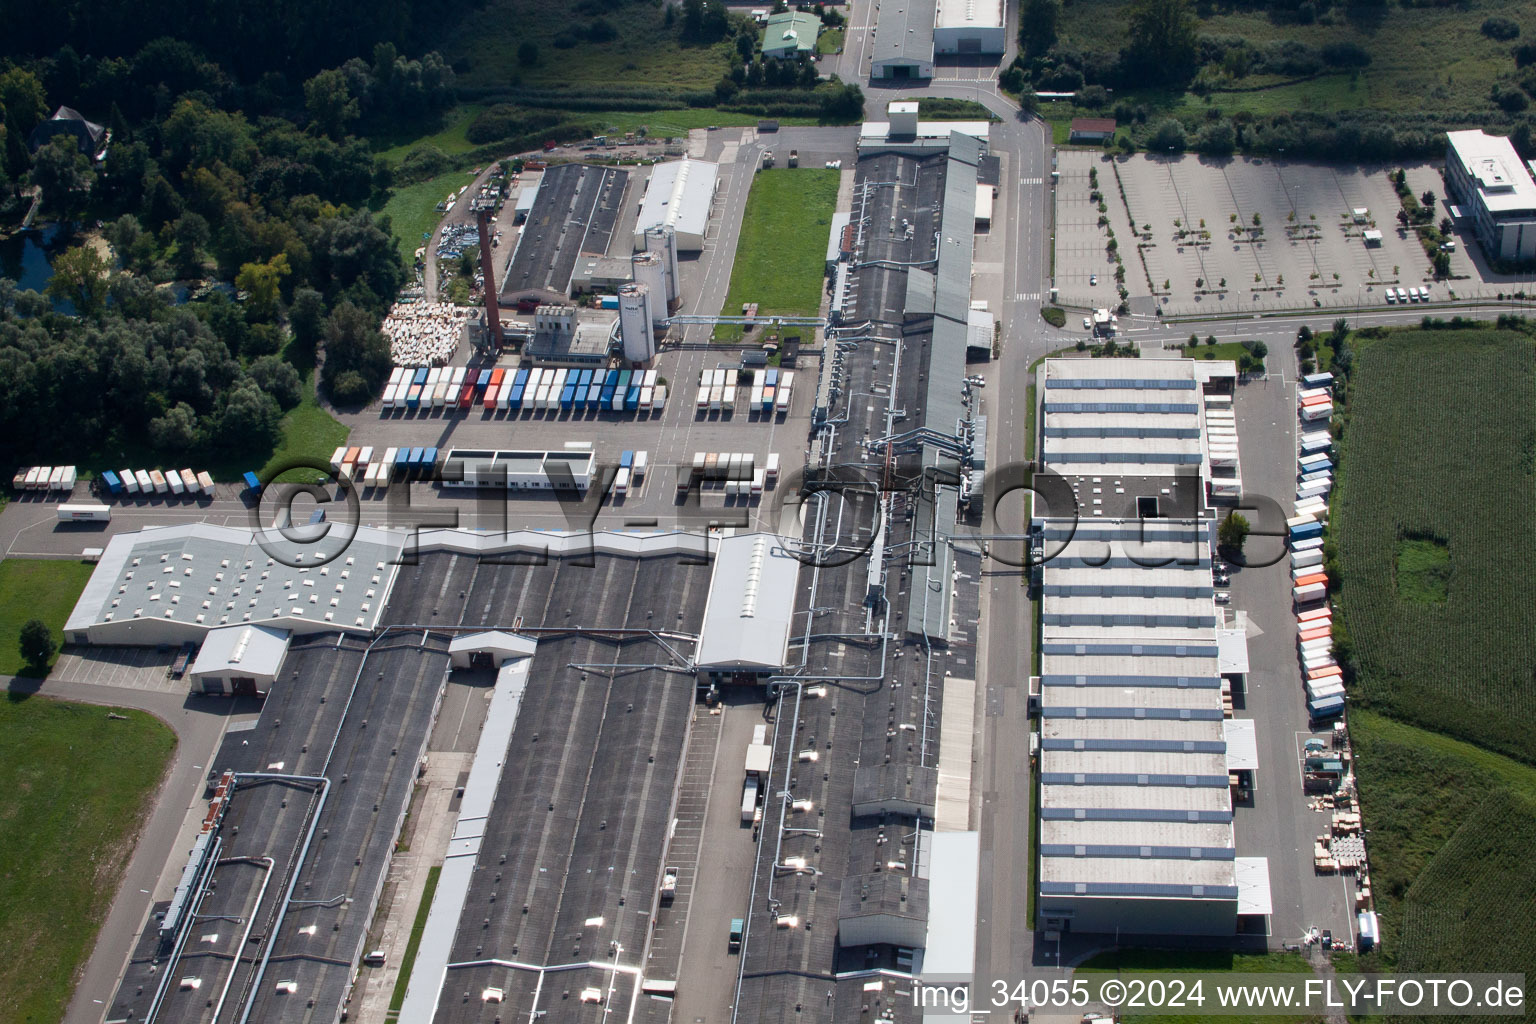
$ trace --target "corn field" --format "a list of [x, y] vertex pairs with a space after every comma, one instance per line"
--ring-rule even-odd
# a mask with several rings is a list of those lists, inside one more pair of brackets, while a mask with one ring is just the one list
[[[1506, 789], [1494, 789], [1475, 809], [1408, 890], [1403, 901], [1402, 951], [1396, 966], [1401, 973], [1434, 973], [1462, 971], [1528, 973], [1536, 969], [1536, 935], [1528, 925], [1536, 916], [1536, 861], [1530, 854], [1536, 847], [1536, 804]], [[1454, 1017], [1459, 1022], [1509, 1020], [1509, 1017]], [[1424, 1021], [1441, 1018], [1412, 1017], [1405, 1020]]]
[[[1358, 340], [1332, 527], [1343, 572], [1342, 613], [1359, 667], [1354, 699], [1389, 715], [1536, 764], [1536, 343], [1521, 333], [1491, 330], [1397, 331], [1384, 338]], [[1451, 556], [1443, 603], [1400, 599], [1395, 579], [1399, 540], [1425, 536], [1444, 540]]]

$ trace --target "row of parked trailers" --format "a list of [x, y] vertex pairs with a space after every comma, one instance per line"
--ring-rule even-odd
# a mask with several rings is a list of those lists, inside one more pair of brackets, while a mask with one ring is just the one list
[[478, 369], [463, 367], [396, 367], [383, 393], [383, 409], [441, 409], [467, 412], [477, 407], [487, 412], [541, 410], [637, 412], [659, 411], [666, 406], [667, 386], [659, 383], [656, 370], [583, 369], [555, 367], [492, 368]]
[[335, 450], [329, 463], [340, 479], [355, 481], [366, 487], [387, 488], [392, 478], [430, 475], [438, 463], [438, 449], [432, 446], [375, 448], [371, 446], [342, 446]]
[[[1343, 671], [1334, 658], [1331, 625], [1333, 612], [1327, 601], [1328, 577], [1323, 567], [1323, 530], [1333, 478], [1332, 439], [1326, 420], [1332, 413], [1332, 374], [1322, 373], [1303, 377], [1298, 412], [1302, 427], [1298, 457], [1296, 503], [1288, 527], [1293, 596], [1298, 626], [1298, 653], [1305, 686], [1309, 715], [1315, 722], [1335, 717], [1344, 711]], [[1325, 408], [1325, 415], [1314, 412]]]
[[776, 484], [779, 474], [779, 453], [769, 453], [762, 468], [757, 468], [755, 455], [751, 453], [723, 453], [694, 451], [690, 471], [679, 474], [678, 491], [684, 492], [697, 485], [705, 489], [721, 488], [726, 495], [761, 495], [766, 488], [771, 488]]
[[61, 466], [55, 467], [36, 466], [19, 468], [13, 476], [13, 489], [18, 491], [25, 490], [37, 491], [42, 490], [67, 492], [73, 489], [77, 481], [77, 468], [73, 466]]
[[[751, 384], [746, 386], [749, 402], [749, 411], [784, 414], [789, 411], [794, 375], [794, 371], [781, 371], [777, 368], [752, 370]], [[696, 406], [697, 411], [734, 411], [737, 403], [739, 371], [732, 369], [701, 370]]]
[[186, 495], [193, 496], [201, 495], [212, 496], [216, 487], [208, 471], [195, 472], [191, 469], [171, 470], [124, 470], [118, 472], [106, 471], [101, 474], [102, 484], [111, 495], [136, 494]]

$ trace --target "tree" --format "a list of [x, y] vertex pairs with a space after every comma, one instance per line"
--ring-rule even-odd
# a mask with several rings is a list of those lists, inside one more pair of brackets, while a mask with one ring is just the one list
[[358, 117], [360, 110], [358, 101], [352, 94], [346, 74], [341, 69], [331, 69], [322, 72], [304, 83], [305, 104], [312, 123], [323, 133], [333, 138], [340, 138], [345, 134], [347, 126]]
[[376, 319], [349, 301], [343, 301], [337, 305], [326, 322], [324, 379], [334, 401], [346, 404], [365, 402], [388, 372], [390, 361], [389, 344], [378, 329]]
[[1251, 347], [1251, 352], [1254, 357], [1262, 365], [1263, 360], [1267, 357], [1268, 352], [1268, 348], [1266, 343], [1262, 341], [1254, 341]]
[[518, 63], [528, 68], [538, 64], [540, 53], [538, 45], [531, 41], [525, 41], [518, 46]]
[[109, 268], [105, 259], [94, 246], [84, 245], [65, 250], [53, 260], [53, 274], [46, 288], [47, 294], [54, 299], [71, 303], [82, 316], [95, 317], [103, 311], [109, 288]]
[[249, 371], [250, 377], [262, 391], [271, 396], [281, 409], [288, 410], [299, 404], [302, 396], [300, 377], [296, 369], [291, 363], [276, 355], [266, 355], [256, 359], [251, 363]]
[[1432, 257], [1432, 264], [1435, 275], [1439, 278], [1445, 278], [1450, 275], [1451, 267], [1451, 261], [1450, 254], [1443, 250], [1437, 250]]
[[204, 268], [201, 251], [209, 242], [211, 234], [207, 220], [197, 213], [189, 212], [184, 214], [172, 225], [171, 234], [176, 246], [174, 268], [179, 278], [196, 278], [201, 276]]
[[266, 263], [247, 263], [242, 266], [235, 280], [236, 288], [247, 293], [246, 303], [252, 317], [259, 322], [270, 322], [276, 315], [281, 280], [289, 276], [291, 270], [285, 253], [279, 253]]
[[1020, 44], [1026, 56], [1033, 57], [1045, 54], [1056, 43], [1060, 11], [1060, 0], [1024, 0], [1020, 21]]
[[211, 439], [217, 447], [233, 450], [254, 446], [269, 447], [275, 444], [278, 438], [281, 413], [276, 401], [264, 392], [253, 382], [248, 381], [229, 392], [219, 415], [215, 436]]
[[1128, 23], [1130, 43], [1126, 56], [1131, 69], [1147, 81], [1165, 82], [1189, 77], [1197, 65], [1196, 21], [1190, 11], [1188, 0], [1136, 0], [1129, 8]]
[[1160, 123], [1148, 141], [1148, 149], [1153, 152], [1182, 152], [1187, 145], [1183, 124], [1177, 118], [1167, 118]]
[[52, 630], [42, 619], [32, 618], [23, 624], [19, 634], [19, 651], [24, 661], [29, 668], [45, 669], [57, 649], [57, 645]]
[[1246, 538], [1251, 529], [1249, 521], [1238, 512], [1234, 511], [1228, 514], [1219, 526], [1218, 535], [1218, 548], [1231, 558], [1242, 553]]
[[178, 451], [184, 451], [192, 447], [197, 439], [197, 415], [195, 410], [185, 402], [180, 402], [168, 410], [165, 414], [150, 421], [148, 430], [150, 439], [156, 448]]
[[31, 180], [42, 192], [43, 202], [65, 218], [71, 218], [79, 212], [94, 179], [89, 159], [81, 153], [73, 136], [61, 133], [35, 153], [32, 161]]
[[0, 74], [0, 122], [9, 123], [21, 134], [28, 133], [46, 117], [48, 108], [45, 90], [42, 84], [34, 74], [19, 67], [13, 67]]

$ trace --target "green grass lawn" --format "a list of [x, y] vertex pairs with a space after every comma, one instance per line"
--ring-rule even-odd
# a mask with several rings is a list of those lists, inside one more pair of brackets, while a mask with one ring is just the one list
[[[100, 707], [63, 703], [36, 696], [0, 701], [0, 920], [0, 1021], [12, 1024], [61, 1021], [79, 968], [89, 953], [128, 860], [135, 835], [176, 745], [173, 732], [142, 711], [112, 712]], [[13, 604], [14, 588], [5, 586], [5, 600]], [[14, 563], [0, 561], [0, 574]]]
[[398, 251], [407, 267], [414, 265], [414, 251], [425, 244], [422, 236], [436, 230], [442, 216], [436, 208], [447, 196], [473, 180], [473, 175], [459, 171], [451, 171], [418, 183], [393, 189], [379, 212], [390, 217]]
[[400, 963], [396, 984], [391, 998], [389, 1013], [398, 1016], [406, 995], [411, 974], [428, 918], [431, 906], [440, 877], [441, 867], [435, 866], [429, 869], [423, 892], [408, 940], [407, 946]]
[[305, 396], [299, 405], [287, 413], [283, 421], [283, 436], [278, 448], [257, 475], [264, 481], [270, 481], [280, 468], [298, 459], [305, 459], [327, 465], [334, 450], [347, 440], [350, 431], [319, 405], [314, 395], [313, 387], [305, 388]]
[[[1174, 951], [1132, 949], [1096, 955], [1079, 968], [1078, 973], [1089, 974], [1117, 973], [1129, 976], [1199, 973], [1265, 974], [1313, 974], [1311, 968], [1300, 955], [1289, 953], [1254, 955], [1242, 955], [1225, 952]], [[1124, 1024], [1242, 1024], [1251, 1018], [1198, 1013], [1160, 1015], [1122, 1014], [1118, 1019]], [[1264, 1021], [1276, 1024], [1301, 1024], [1322, 1019], [1309, 1015], [1278, 1015], [1262, 1017]], [[1207, 991], [1204, 1008], [1209, 1010], [1211, 996]]]
[[40, 618], [52, 627], [58, 641], [62, 644], [62, 628], [91, 574], [92, 566], [78, 561], [45, 559], [37, 560], [7, 558], [0, 562], [0, 675], [47, 675], [39, 666], [25, 666], [18, 649], [19, 632], [23, 624], [31, 618]]
[[840, 28], [834, 29], [824, 29], [818, 37], [816, 50], [818, 54], [828, 55], [837, 53], [843, 48], [845, 39], [845, 30]]
[[[772, 314], [814, 316], [819, 309], [825, 277], [825, 252], [837, 195], [840, 172], [835, 170], [778, 168], [759, 171], [749, 192], [729, 289], [721, 314], [739, 317], [744, 303], [758, 302], [760, 317]], [[740, 327], [719, 327], [715, 333], [716, 340], [735, 340], [741, 337]]]
[[468, 140], [465, 133], [474, 119], [485, 107], [480, 104], [467, 104], [456, 107], [444, 115], [444, 127], [433, 133], [417, 137], [379, 151], [376, 155], [384, 159], [392, 166], [399, 164], [411, 150], [424, 146], [432, 146], [451, 156], [463, 154], [476, 148], [476, 144]]

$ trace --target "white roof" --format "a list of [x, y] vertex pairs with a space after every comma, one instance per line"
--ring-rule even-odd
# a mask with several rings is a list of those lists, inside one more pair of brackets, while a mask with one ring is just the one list
[[637, 233], [659, 225], [671, 226], [679, 235], [703, 236], [706, 230], [710, 209], [715, 192], [718, 168], [715, 163], [686, 159], [655, 164], [641, 204], [635, 229]]
[[497, 630], [463, 634], [450, 641], [449, 654], [468, 652], [472, 653], [493, 652], [512, 657], [532, 657], [535, 652], [536, 643], [533, 639], [519, 635]]
[[1227, 744], [1226, 761], [1229, 770], [1257, 770], [1259, 766], [1256, 731], [1256, 721], [1251, 719], [1224, 719], [1223, 724], [1224, 737]]
[[1003, 23], [1002, 0], [939, 0], [936, 17], [936, 27], [942, 29], [951, 28], [1000, 27]]
[[800, 559], [784, 549], [775, 536], [765, 533], [735, 535], [719, 541], [695, 662], [700, 667], [776, 668], [784, 665], [800, 570]]
[[209, 630], [190, 670], [192, 676], [231, 671], [238, 671], [256, 677], [273, 677], [278, 673], [287, 650], [290, 635], [288, 631], [253, 625], [238, 625]]
[[923, 832], [922, 838], [930, 853], [921, 863], [927, 864], [929, 884], [929, 911], [922, 971], [930, 975], [971, 975], [975, 966], [975, 940], [977, 928], [980, 843], [978, 832]]
[[1243, 915], [1260, 915], [1269, 916], [1272, 912], [1272, 902], [1267, 857], [1237, 857], [1235, 861], [1236, 878], [1238, 889], [1238, 914]]
[[1449, 144], [1476, 184], [1482, 200], [1491, 212], [1523, 210], [1536, 210], [1536, 184], [1507, 137], [1489, 135], [1479, 129], [1447, 132]]
[[[1237, 628], [1218, 628], [1217, 635], [1219, 651], [1220, 671], [1225, 674], [1247, 674], [1250, 669], [1246, 636], [1246, 629], [1241, 625]], [[1246, 614], [1241, 618], [1246, 624]]]

